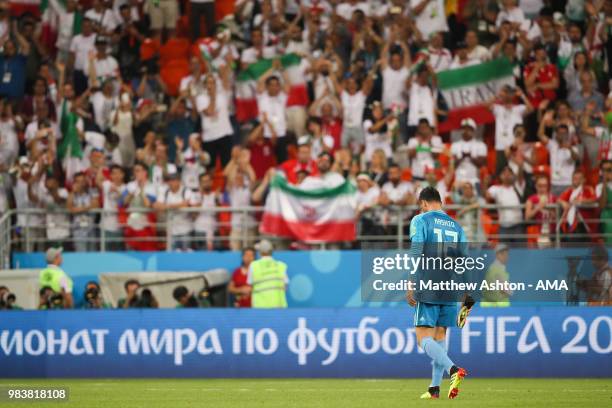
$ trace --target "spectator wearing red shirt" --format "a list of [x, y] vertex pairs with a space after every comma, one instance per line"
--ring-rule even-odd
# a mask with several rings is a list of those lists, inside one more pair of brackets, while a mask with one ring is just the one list
[[[537, 242], [538, 246], [543, 247], [550, 246], [551, 242], [550, 235], [555, 232], [556, 219], [554, 209], [547, 209], [546, 206], [556, 203], [557, 199], [550, 191], [549, 181], [547, 176], [541, 175], [536, 178], [535, 183], [536, 193], [532, 195], [527, 199], [525, 211], [525, 218], [530, 223], [532, 219], [535, 224], [528, 227], [528, 241], [533, 242]], [[534, 238], [532, 235], [538, 235]]]
[[263, 124], [260, 124], [252, 130], [247, 141], [247, 146], [250, 151], [250, 163], [254, 170], [257, 180], [262, 180], [268, 170], [276, 165], [276, 159], [274, 147], [276, 142], [276, 138], [265, 138], [263, 134]]
[[556, 66], [548, 62], [548, 56], [545, 48], [540, 44], [534, 46], [534, 51], [535, 60], [526, 66], [524, 72], [525, 84], [528, 98], [532, 106], [537, 109], [544, 100], [551, 102], [556, 99], [556, 91], [559, 86], [559, 76]]
[[255, 250], [252, 248], [245, 248], [242, 253], [242, 262], [241, 266], [235, 269], [232, 275], [232, 278], [228, 286], [228, 290], [234, 297], [234, 307], [241, 308], [251, 308], [251, 287], [247, 282], [247, 277], [250, 264], [255, 258]]
[[572, 176], [572, 185], [559, 196], [559, 201], [564, 209], [561, 219], [561, 229], [564, 233], [575, 234], [579, 236], [566, 238], [567, 242], [583, 242], [589, 239], [583, 235], [596, 233], [596, 225], [587, 221], [595, 218], [594, 209], [586, 208], [579, 208], [579, 206], [596, 202], [596, 196], [592, 187], [585, 184], [585, 176], [582, 170], [577, 169]]
[[316, 161], [311, 158], [311, 147], [309, 143], [303, 143], [298, 146], [297, 154], [297, 158], [288, 160], [284, 162], [280, 165], [280, 169], [284, 172], [287, 180], [292, 184], [298, 184], [298, 173], [301, 171], [306, 171], [309, 175], [314, 176], [318, 175], [318, 170]]

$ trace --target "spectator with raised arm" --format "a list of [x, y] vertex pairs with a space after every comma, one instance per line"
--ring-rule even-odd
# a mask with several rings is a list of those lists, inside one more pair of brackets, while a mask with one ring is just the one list
[[[278, 162], [284, 162], [287, 158], [287, 126], [286, 109], [287, 97], [291, 85], [290, 80], [279, 59], [275, 59], [269, 69], [258, 79], [257, 88], [257, 102], [260, 120], [264, 125], [264, 137], [271, 138], [276, 135], [275, 151]], [[282, 81], [276, 73], [280, 71], [282, 77]]]

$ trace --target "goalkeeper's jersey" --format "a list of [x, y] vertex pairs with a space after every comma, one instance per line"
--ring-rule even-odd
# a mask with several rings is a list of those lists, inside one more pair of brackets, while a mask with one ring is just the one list
[[[440, 257], [443, 261], [448, 259], [448, 257], [457, 257], [462, 256], [465, 252], [465, 244], [467, 240], [463, 229], [458, 222], [453, 219], [442, 210], [436, 210], [420, 214], [413, 218], [410, 225], [410, 237], [411, 241], [410, 254], [411, 257], [437, 258]], [[436, 281], [445, 280], [451, 277], [450, 271], [442, 271], [435, 268], [426, 268], [420, 267], [412, 278], [416, 278], [417, 284], [419, 280], [428, 279]], [[430, 303], [449, 303], [441, 300], [438, 302], [434, 301], [429, 293], [426, 299], [421, 296], [422, 292], [418, 290], [415, 293], [416, 299]], [[456, 281], [460, 280], [457, 275], [452, 275], [452, 278]]]

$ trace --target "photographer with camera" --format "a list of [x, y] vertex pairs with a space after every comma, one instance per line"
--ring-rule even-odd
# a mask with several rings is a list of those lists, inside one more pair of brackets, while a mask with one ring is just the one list
[[64, 309], [64, 298], [62, 294], [54, 292], [49, 286], [43, 286], [39, 291], [39, 301], [38, 310]]
[[22, 310], [23, 308], [15, 304], [16, 300], [16, 295], [10, 292], [10, 290], [5, 286], [0, 286], [0, 310]]
[[144, 289], [138, 293], [141, 286], [138, 280], [132, 279], [125, 282], [124, 287], [127, 297], [119, 299], [117, 307], [120, 308], [158, 308], [159, 304], [157, 300], [153, 295], [150, 289]]
[[176, 287], [173, 291], [173, 297], [177, 302], [176, 308], [196, 308], [201, 307], [200, 303], [193, 293], [189, 291], [186, 287], [181, 285]]
[[41, 290], [41, 298], [42, 296], [42, 289], [49, 287], [54, 295], [45, 296], [47, 300], [51, 300], [53, 298], [57, 301], [57, 295], [61, 296], [61, 308], [72, 308], [74, 303], [72, 295], [73, 281], [60, 267], [63, 261], [62, 254], [63, 248], [49, 248], [46, 252], [47, 267], [40, 271], [39, 279], [39, 283]]
[[112, 307], [109, 303], [105, 302], [101, 293], [100, 287], [98, 283], [94, 281], [89, 281], [85, 287], [85, 291], [84, 298], [85, 302], [83, 308], [88, 309], [109, 309]]

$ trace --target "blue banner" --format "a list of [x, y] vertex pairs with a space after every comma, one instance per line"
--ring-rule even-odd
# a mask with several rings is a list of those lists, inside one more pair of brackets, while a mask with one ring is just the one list
[[[287, 263], [290, 282], [287, 295], [289, 307], [328, 307], [361, 306], [360, 275], [360, 251], [346, 250], [348, 251], [333, 250], [335, 251], [276, 251], [273, 257]], [[211, 252], [141, 252], [65, 253], [62, 268], [70, 275], [74, 282], [74, 295], [78, 306], [82, 303], [85, 284], [91, 280], [97, 280], [100, 273], [143, 271], [203, 271], [218, 268], [226, 268], [230, 273], [241, 264], [241, 256], [240, 252], [222, 251]], [[43, 253], [14, 253], [13, 258], [13, 268], [42, 268], [46, 265]]]
[[[2, 313], [0, 324], [0, 377], [26, 377], [428, 377], [431, 371], [430, 360], [418, 349], [412, 324], [412, 308], [289, 309], [285, 310], [189, 309], [172, 310], [32, 311]], [[449, 336], [449, 356], [476, 377], [612, 377], [612, 308], [556, 307], [512, 307], [494, 309], [476, 308], [464, 329], [451, 329]]]
[[[362, 277], [381, 279], [383, 275], [373, 275], [367, 251], [351, 250], [326, 250], [322, 251], [275, 251], [274, 257], [288, 264], [289, 287], [287, 295], [289, 307], [404, 307], [403, 291], [397, 296], [372, 297], [367, 294], [363, 297], [371, 302], [362, 300]], [[224, 268], [231, 272], [241, 264], [240, 252], [220, 251], [216, 252], [118, 252], [96, 253], [65, 253], [62, 268], [73, 278], [75, 286], [74, 293], [78, 306], [82, 302], [84, 285], [91, 280], [97, 280], [100, 273], [148, 271], [203, 271], [218, 268]], [[570, 260], [575, 264], [574, 279], [588, 279], [595, 268], [590, 264], [590, 247], [556, 249], [510, 249], [507, 266], [511, 282], [520, 282], [532, 279], [566, 280], [571, 275]], [[562, 302], [568, 297], [566, 292], [560, 290], [554, 298], [552, 292], [516, 291], [511, 302], [534, 305], [540, 302]], [[13, 257], [13, 267], [18, 268], [36, 268], [45, 266], [44, 253], [15, 253]], [[400, 300], [400, 302], [379, 302], [383, 300]]]

